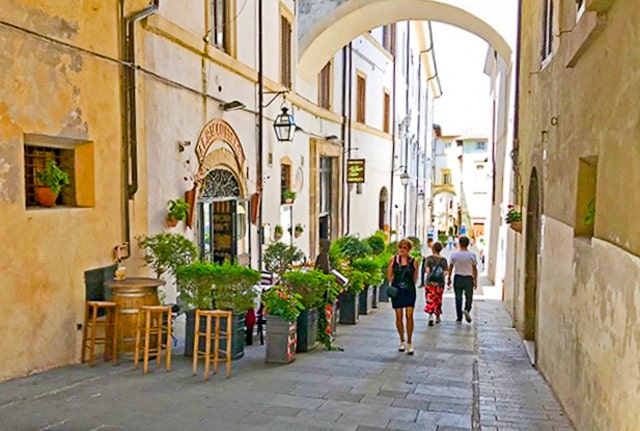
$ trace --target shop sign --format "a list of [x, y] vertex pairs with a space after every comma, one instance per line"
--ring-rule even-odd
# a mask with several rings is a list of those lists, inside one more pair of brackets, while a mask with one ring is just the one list
[[347, 162], [347, 183], [352, 184], [356, 183], [356, 184], [365, 182], [365, 159], [349, 159]]

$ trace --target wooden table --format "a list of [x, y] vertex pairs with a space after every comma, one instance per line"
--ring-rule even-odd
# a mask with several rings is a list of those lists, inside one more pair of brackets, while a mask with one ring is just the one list
[[131, 277], [120, 280], [105, 281], [105, 285], [111, 289], [111, 300], [117, 304], [118, 314], [118, 339], [119, 351], [127, 353], [133, 352], [135, 348], [136, 328], [136, 319], [139, 308], [144, 305], [159, 305], [158, 287], [164, 285], [165, 281], [160, 279], [141, 277]]

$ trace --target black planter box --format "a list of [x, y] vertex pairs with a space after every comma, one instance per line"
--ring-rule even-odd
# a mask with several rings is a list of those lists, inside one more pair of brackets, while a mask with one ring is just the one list
[[340, 309], [339, 322], [342, 324], [357, 324], [359, 319], [359, 294], [355, 294], [346, 292], [342, 292], [339, 297], [339, 311]]
[[372, 293], [372, 300], [371, 307], [374, 308], [378, 308], [379, 300], [379, 292], [380, 286], [373, 286], [371, 287]]
[[297, 321], [297, 352], [308, 352], [316, 347], [318, 330], [318, 312], [316, 308], [308, 310], [303, 310], [300, 314]]
[[[234, 313], [232, 319], [232, 360], [241, 359], [244, 355], [245, 337], [245, 321], [246, 313]], [[195, 310], [190, 310], [185, 312], [186, 316], [185, 335], [185, 346], [184, 355], [191, 358], [193, 355], [195, 324]], [[206, 321], [204, 317], [201, 317], [200, 328], [202, 333], [206, 327]], [[201, 350], [204, 350], [206, 339], [201, 335], [199, 343]], [[220, 349], [226, 349], [226, 340], [220, 340]], [[226, 326], [226, 320], [224, 317], [221, 321], [221, 332]], [[213, 322], [212, 320], [212, 333], [213, 331]]]
[[379, 302], [390, 302], [390, 299], [387, 293], [388, 282], [386, 280], [380, 288], [379, 287], [378, 298]]
[[372, 310], [372, 305], [373, 299], [372, 297], [373, 291], [372, 287], [367, 287], [359, 293], [359, 315], [365, 315], [369, 314]]

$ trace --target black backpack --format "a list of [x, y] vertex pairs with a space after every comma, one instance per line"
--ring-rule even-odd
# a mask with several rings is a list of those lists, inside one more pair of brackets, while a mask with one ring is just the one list
[[444, 284], [445, 280], [445, 271], [442, 265], [442, 258], [441, 260], [434, 265], [429, 273], [428, 282], [435, 284]]

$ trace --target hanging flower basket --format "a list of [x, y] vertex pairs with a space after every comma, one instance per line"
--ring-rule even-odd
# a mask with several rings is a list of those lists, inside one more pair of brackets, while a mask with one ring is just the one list
[[510, 226], [510, 228], [519, 233], [522, 233], [522, 221], [514, 221], [509, 224]]
[[508, 211], [505, 217], [505, 222], [510, 225], [511, 229], [517, 232], [522, 233], [522, 216], [521, 212], [516, 209], [511, 203], [508, 207]]

